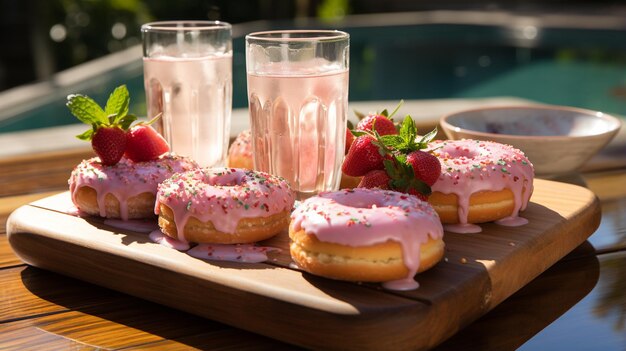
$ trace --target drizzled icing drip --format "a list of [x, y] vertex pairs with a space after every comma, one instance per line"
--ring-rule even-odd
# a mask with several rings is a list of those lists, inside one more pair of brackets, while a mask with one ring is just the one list
[[150, 232], [149, 237], [152, 241], [166, 247], [180, 251], [185, 251], [189, 250], [190, 246], [187, 242], [182, 242], [172, 238], [164, 234], [161, 230], [158, 229]]
[[463, 234], [476, 233], [480, 233], [483, 229], [479, 226], [474, 224], [468, 223], [465, 223], [461, 224], [445, 224], [444, 227], [445, 230], [450, 232]]
[[71, 206], [73, 207], [68, 208], [65, 212], [71, 216], [80, 217], [87, 216], [75, 206]]
[[269, 247], [257, 246], [250, 244], [222, 245], [220, 244], [201, 244], [196, 246], [187, 252], [190, 256], [202, 259], [211, 260], [236, 262], [255, 263], [266, 262], [268, 259], [267, 253], [274, 251], [278, 252], [282, 250], [277, 248]]
[[533, 190], [534, 167], [521, 151], [510, 146], [494, 142], [464, 139], [453, 141], [435, 141], [429, 144], [429, 149], [441, 161], [442, 174], [432, 188], [432, 192], [440, 192], [444, 194], [455, 194], [458, 199], [458, 217], [459, 225], [446, 226], [446, 230], [458, 232], [473, 232], [476, 228], [468, 225], [468, 215], [470, 204], [470, 197], [473, 193], [481, 191], [500, 191], [504, 189], [510, 189], [514, 198], [514, 208], [510, 218], [498, 222], [503, 225], [523, 225], [528, 221], [519, 217], [519, 212], [526, 208]]
[[419, 288], [419, 283], [412, 278], [404, 278], [406, 279], [397, 280], [393, 281], [385, 282], [382, 284], [385, 289], [392, 290], [403, 291], [414, 290], [418, 288]]
[[120, 203], [120, 217], [124, 220], [128, 219], [127, 199], [145, 192], [156, 194], [158, 184], [176, 172], [186, 171], [198, 167], [196, 163], [190, 159], [179, 156], [172, 153], [167, 153], [152, 161], [136, 163], [124, 157], [115, 166], [105, 166], [101, 164], [99, 158], [95, 157], [81, 162], [72, 172], [68, 181], [73, 203], [76, 204], [76, 193], [79, 188], [86, 186], [93, 188], [97, 194], [97, 201], [101, 217], [107, 217], [105, 202], [106, 195], [110, 193], [117, 198]]
[[370, 246], [391, 240], [400, 243], [402, 247], [403, 261], [409, 273], [404, 279], [384, 284], [386, 288], [403, 290], [417, 288], [417, 284], [413, 279], [420, 266], [420, 247], [431, 238], [436, 240], [443, 237], [443, 228], [436, 213], [429, 204], [409, 195], [397, 192], [374, 189], [357, 188], [355, 189], [324, 193], [306, 200], [292, 213], [292, 230], [297, 231], [304, 229], [307, 234], [314, 235], [321, 241], [356, 247], [361, 246]]
[[528, 223], [528, 219], [521, 217], [506, 217], [496, 221], [494, 223], [504, 226], [514, 227], [524, 225]]
[[234, 233], [241, 218], [266, 217], [288, 210], [292, 209], [295, 199], [295, 194], [284, 179], [267, 173], [233, 168], [204, 168], [176, 174], [159, 185], [154, 213], [159, 213], [160, 204], [166, 205], [173, 211], [179, 240], [184, 240], [184, 228], [188, 220], [192, 216], [203, 222], [211, 221], [216, 229], [225, 233]]

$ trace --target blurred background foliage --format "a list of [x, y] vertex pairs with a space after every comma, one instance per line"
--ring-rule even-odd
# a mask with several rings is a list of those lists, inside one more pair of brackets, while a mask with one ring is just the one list
[[[320, 11], [329, 14], [334, 13], [333, 4], [321, 6], [316, 2], [304, 1], [220, 0], [213, 1], [193, 0], [175, 1], [165, 0], [27, 0], [0, 0], [0, 17], [1, 21], [0, 42], [4, 49], [0, 51], [0, 90], [4, 90], [21, 84], [48, 79], [56, 72], [99, 57], [128, 48], [141, 42], [140, 29], [141, 24], [155, 20], [177, 20], [181, 19], [198, 20], [223, 20], [236, 23], [265, 19], [288, 19], [297, 16], [315, 15], [316, 8], [320, 6]], [[338, 4], [347, 4], [347, 0], [338, 0]]]

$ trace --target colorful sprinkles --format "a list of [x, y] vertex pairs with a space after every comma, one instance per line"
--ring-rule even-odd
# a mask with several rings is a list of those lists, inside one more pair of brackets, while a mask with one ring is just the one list
[[237, 224], [241, 218], [264, 217], [277, 213], [292, 209], [295, 199], [295, 194], [283, 178], [262, 172], [235, 168], [199, 168], [187, 172], [177, 173], [159, 185], [157, 197], [157, 212], [160, 203], [166, 205], [174, 211], [176, 224], [183, 228], [187, 217], [193, 216], [204, 222], [211, 221], [219, 231], [231, 233], [235, 232]]
[[525, 209], [533, 189], [532, 183], [534, 176], [534, 168], [523, 152], [511, 146], [489, 141], [467, 140], [441, 141], [435, 141], [429, 144], [429, 150], [439, 158], [443, 171], [438, 180], [432, 187], [433, 192], [439, 192], [445, 194], [456, 194], [458, 198], [459, 224], [467, 224], [470, 196], [474, 193], [481, 191], [500, 191], [506, 188], [513, 192], [515, 203], [514, 211], [511, 217], [517, 217], [520, 210]]
[[75, 195], [77, 190], [84, 186], [88, 186], [96, 190], [100, 216], [108, 217], [104, 204], [106, 194], [111, 194], [117, 198], [122, 205], [120, 209], [122, 219], [127, 219], [128, 215], [125, 204], [128, 198], [132, 197], [145, 192], [156, 194], [158, 184], [176, 172], [182, 172], [199, 167], [196, 162], [188, 158], [171, 153], [167, 153], [152, 161], [136, 163], [124, 157], [116, 165], [110, 166], [102, 165], [97, 157], [82, 161], [72, 172], [68, 182], [74, 204], [78, 207]]

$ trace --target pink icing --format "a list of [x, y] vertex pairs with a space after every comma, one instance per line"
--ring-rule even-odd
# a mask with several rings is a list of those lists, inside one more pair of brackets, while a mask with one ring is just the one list
[[420, 246], [428, 241], [429, 237], [433, 239], [443, 238], [443, 228], [436, 213], [430, 205], [413, 196], [397, 192], [377, 189], [356, 188], [356, 189], [322, 193], [306, 200], [292, 212], [292, 229], [296, 231], [303, 229], [307, 234], [314, 235], [321, 241], [357, 247], [373, 245], [391, 240], [402, 244], [403, 261], [409, 272], [405, 279], [392, 282], [385, 282], [384, 287], [403, 290], [418, 288], [413, 278], [419, 268], [420, 258]]
[[177, 174], [159, 185], [155, 210], [158, 215], [160, 203], [167, 205], [173, 211], [178, 233], [179, 240], [184, 240], [184, 228], [188, 220], [192, 216], [203, 222], [211, 221], [217, 230], [226, 233], [235, 233], [239, 221], [244, 218], [267, 217], [293, 208], [295, 198], [295, 194], [283, 178], [266, 173], [248, 170], [231, 168], [204, 168]]
[[483, 229], [479, 226], [474, 224], [468, 223], [464, 223], [462, 224], [445, 224], [444, 227], [445, 230], [450, 232], [457, 233], [465, 234], [474, 233], [480, 233]]
[[263, 262], [268, 260], [267, 252], [280, 251], [278, 248], [258, 246], [247, 244], [226, 245], [214, 244], [201, 244], [196, 246], [187, 252], [190, 256], [202, 259], [211, 260], [236, 262], [257, 263]]
[[79, 210], [76, 206], [72, 206], [66, 210], [66, 213], [72, 216], [80, 217], [87, 216], [89, 216], [88, 215]]
[[115, 166], [103, 166], [97, 157], [82, 161], [72, 172], [68, 181], [73, 203], [77, 204], [75, 196], [77, 190], [86, 185], [96, 190], [98, 205], [101, 217], [107, 217], [105, 205], [105, 196], [109, 193], [116, 197], [120, 203], [120, 217], [124, 220], [128, 219], [127, 199], [145, 192], [156, 194], [158, 184], [176, 172], [185, 171], [199, 167], [196, 163], [190, 159], [170, 153], [166, 153], [153, 161], [136, 163], [124, 157]]
[[419, 288], [419, 283], [416, 281], [411, 277], [412, 278], [406, 278], [404, 279], [387, 282], [385, 282], [382, 284], [385, 289], [392, 290], [402, 291], [413, 290]]
[[[519, 212], [526, 208], [533, 190], [534, 169], [531, 163], [520, 150], [516, 149], [511, 146], [494, 142], [465, 139], [452, 141], [435, 141], [429, 144], [429, 148], [440, 160], [442, 173], [436, 183], [431, 187], [433, 192], [437, 191], [446, 194], [455, 193], [458, 198], [458, 214], [459, 226], [445, 227], [451, 231], [461, 228], [467, 229], [469, 204], [471, 194], [480, 191], [500, 191], [506, 188], [510, 189], [514, 196], [514, 208], [511, 218], [519, 218]], [[500, 223], [519, 225], [525, 224], [523, 220], [507, 220]]]
[[494, 223], [504, 226], [514, 227], [524, 225], [528, 223], [528, 219], [521, 217], [506, 217], [496, 221]]
[[187, 242], [182, 242], [178, 240], [172, 238], [164, 234], [159, 228], [149, 233], [149, 238], [154, 242], [166, 247], [174, 249], [180, 251], [185, 251], [189, 250], [190, 246]]

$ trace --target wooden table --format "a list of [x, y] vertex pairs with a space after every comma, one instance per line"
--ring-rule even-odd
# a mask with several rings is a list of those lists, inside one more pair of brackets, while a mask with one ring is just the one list
[[[0, 158], [0, 350], [121, 349], [179, 350], [196, 349], [294, 349], [291, 345], [86, 283], [25, 265], [14, 255], [5, 235], [5, 223], [9, 214], [19, 206], [64, 190], [71, 168], [91, 152], [86, 149], [70, 150]], [[533, 281], [479, 320], [439, 346], [441, 350], [476, 349], [583, 349], [626, 350], [626, 169], [618, 164], [617, 168], [584, 172], [566, 180], [588, 186], [601, 200], [603, 214], [601, 226], [590, 239]], [[620, 152], [626, 155], [626, 147]]]

